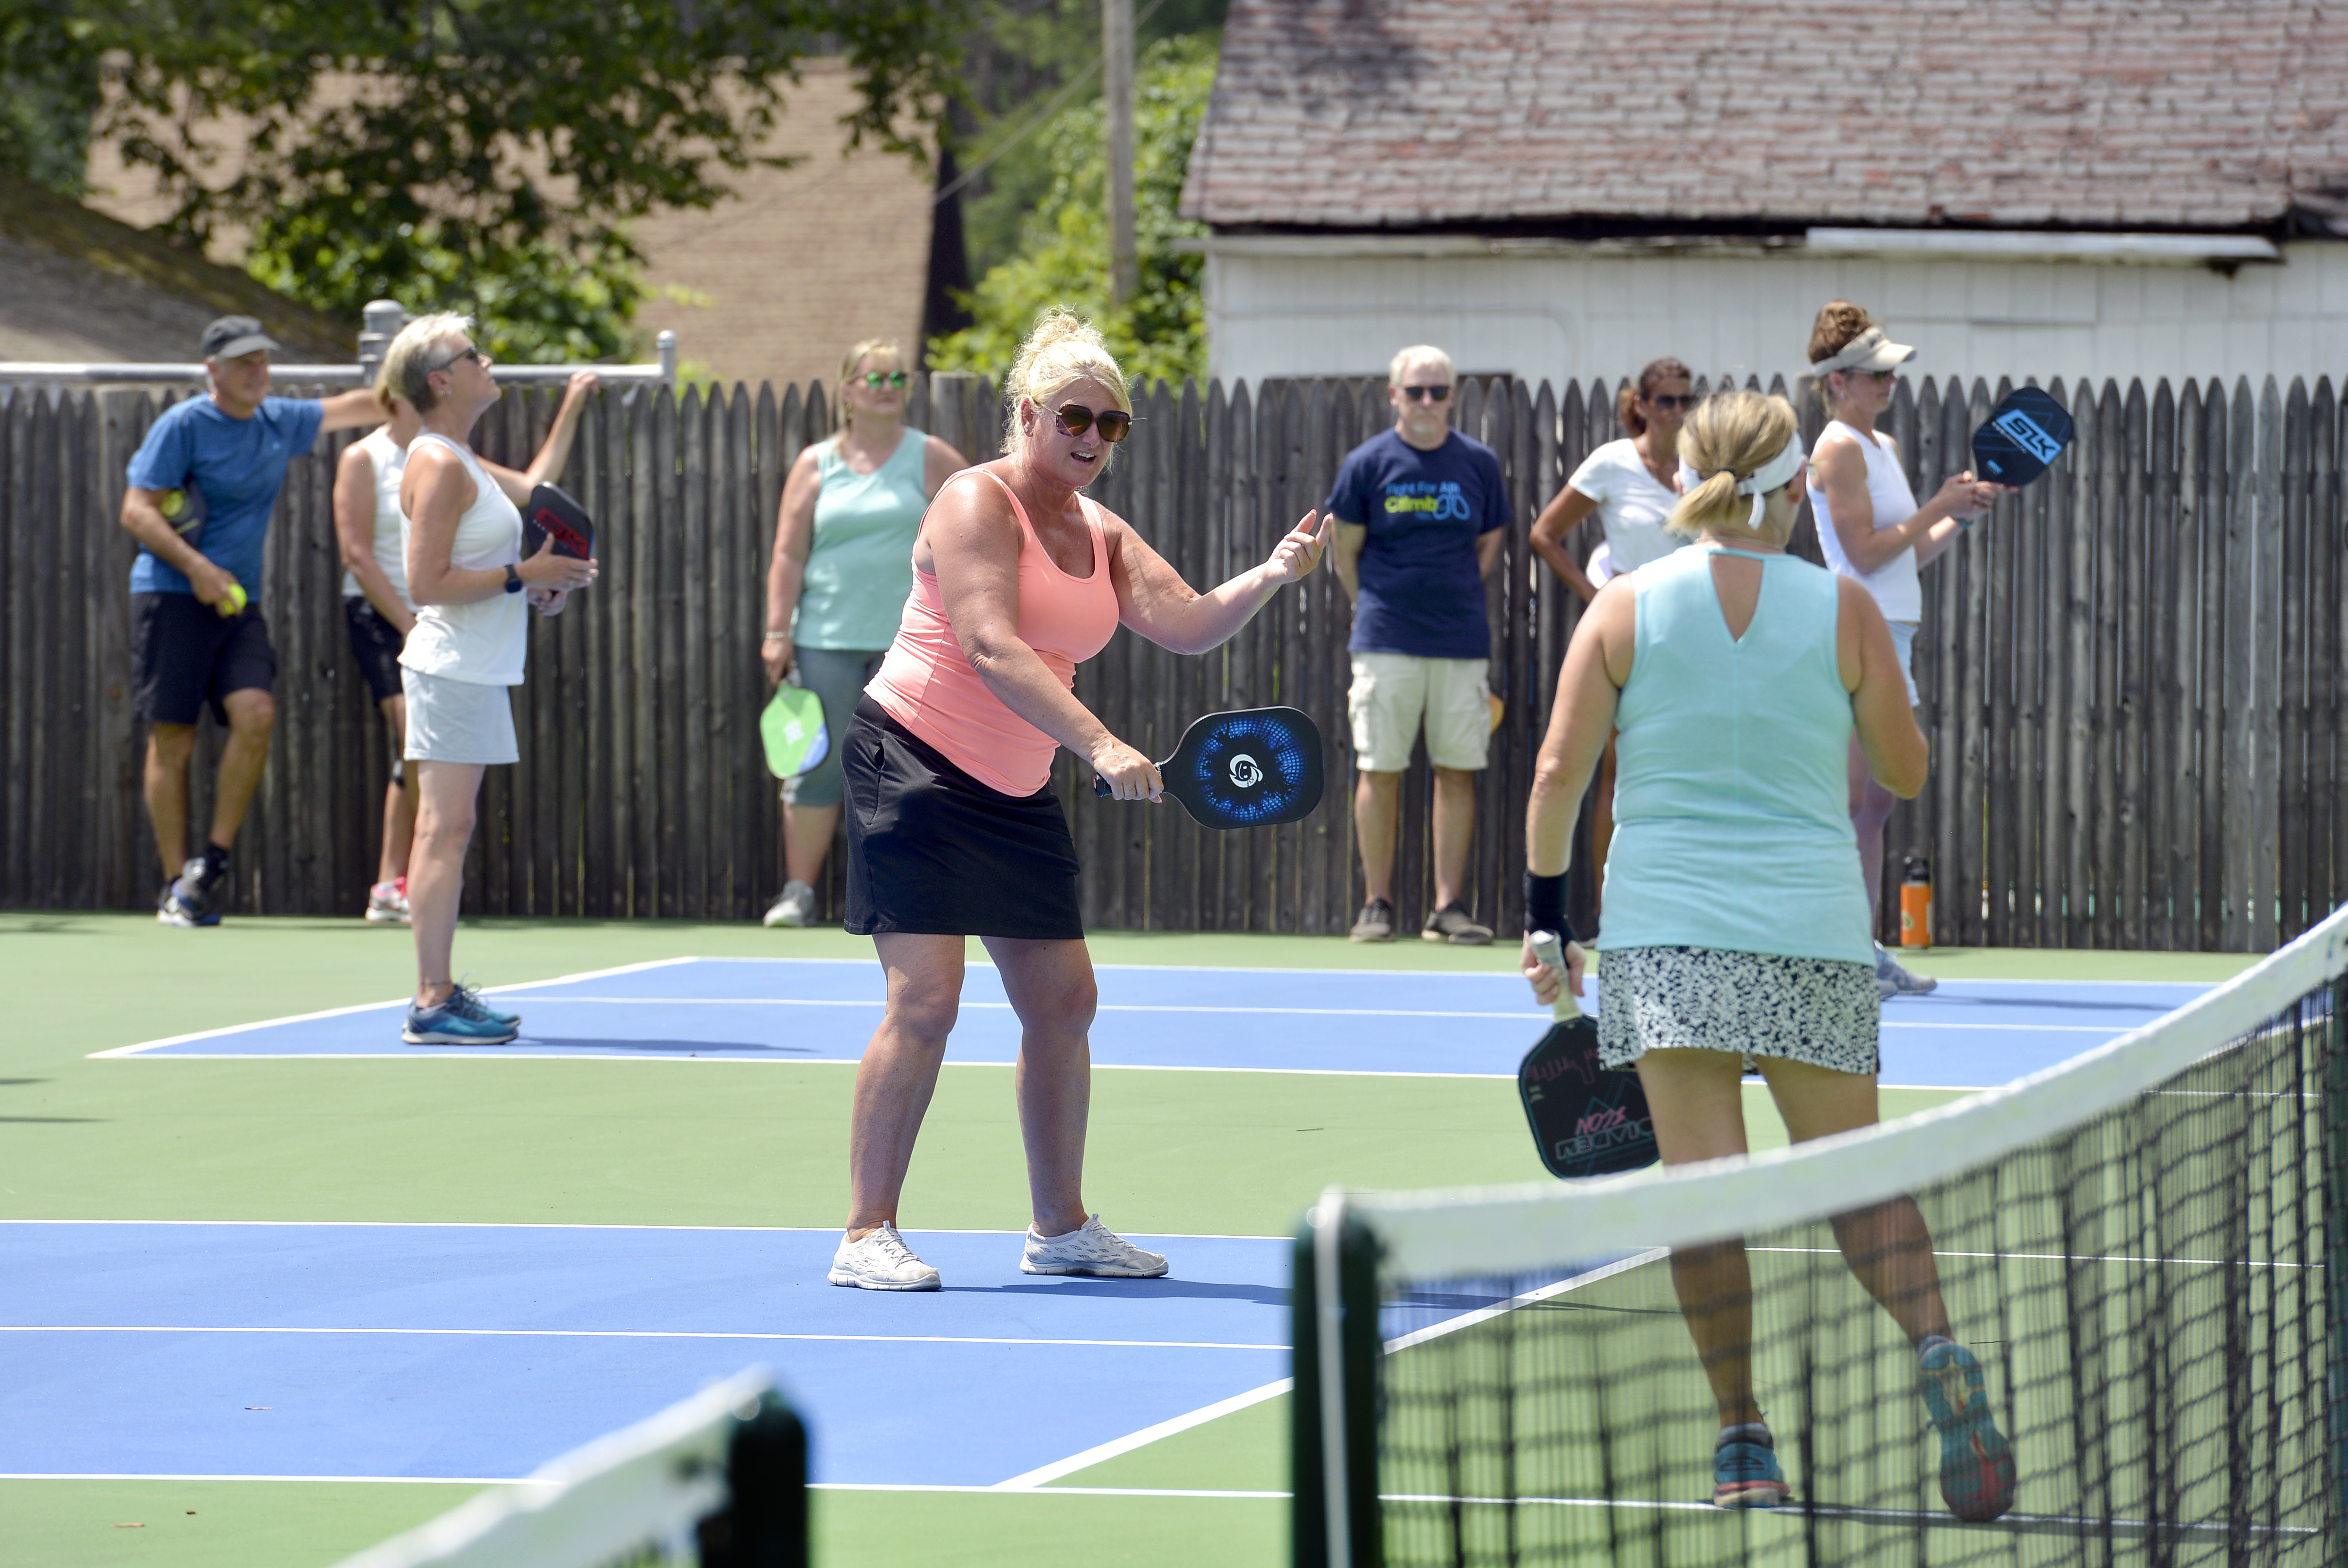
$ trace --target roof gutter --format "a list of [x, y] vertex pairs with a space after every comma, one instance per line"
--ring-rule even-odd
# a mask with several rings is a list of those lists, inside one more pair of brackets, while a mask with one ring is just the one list
[[2200, 265], [2281, 261], [2281, 251], [2271, 241], [2254, 236], [2221, 234], [1891, 229], [1810, 228], [1805, 235], [1804, 251], [1813, 255], [1915, 260], [2065, 261], [2110, 264]]
[[1617, 257], [1797, 255], [1905, 260], [2052, 261], [2086, 263], [2235, 267], [2247, 262], [2280, 262], [2283, 254], [2273, 242], [2255, 235], [1914, 229], [1811, 228], [1803, 236], [1669, 235], [1611, 237], [1592, 240], [1444, 233], [1344, 233], [1214, 234], [1174, 240], [1176, 252], [1231, 257], [1337, 258]]

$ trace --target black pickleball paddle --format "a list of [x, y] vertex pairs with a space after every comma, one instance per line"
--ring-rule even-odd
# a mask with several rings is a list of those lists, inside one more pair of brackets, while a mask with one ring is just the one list
[[[1322, 737], [1313, 721], [1299, 709], [1280, 706], [1205, 715], [1189, 724], [1172, 755], [1159, 764], [1166, 790], [1199, 824], [1216, 828], [1271, 825], [1299, 820], [1316, 808], [1324, 788]], [[1096, 774], [1095, 794], [1110, 794], [1107, 782]]]
[[581, 559], [592, 558], [594, 531], [592, 521], [579, 502], [555, 484], [541, 483], [534, 487], [524, 512], [524, 558], [534, 557], [550, 537], [556, 554]]
[[2018, 488], [2039, 477], [2070, 443], [2074, 428], [2072, 416], [2051, 395], [2036, 387], [2024, 386], [2013, 390], [1993, 409], [1987, 421], [1972, 434], [1972, 444], [1977, 477]]
[[[1521, 1061], [1518, 1076], [1520, 1096], [1540, 1160], [1552, 1174], [1561, 1178], [1586, 1177], [1639, 1169], [1660, 1158], [1650, 1110], [1637, 1072], [1607, 1069], [1600, 1063], [1597, 1022], [1581, 1012], [1570, 988], [1561, 988], [1550, 1029]], [[1555, 933], [1537, 932], [1532, 936], [1535, 956], [1564, 971], [1563, 948]]]

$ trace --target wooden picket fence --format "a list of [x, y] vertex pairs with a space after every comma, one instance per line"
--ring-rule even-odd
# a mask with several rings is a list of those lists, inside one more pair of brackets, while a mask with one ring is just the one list
[[[2340, 404], [2331, 385], [2269, 383], [2053, 388], [2079, 421], [2075, 445], [2055, 469], [1929, 568], [1917, 671], [1936, 764], [1925, 794], [1893, 817], [1888, 881], [1910, 851], [1932, 862], [1935, 933], [1944, 944], [2264, 950], [2348, 897], [2348, 760], [2339, 671], [2348, 646]], [[584, 420], [566, 480], [598, 518], [604, 579], [554, 622], [533, 622], [529, 682], [516, 695], [522, 762], [489, 774], [465, 904], [479, 914], [735, 919], [753, 917], [781, 885], [778, 810], [757, 741], [764, 578], [783, 475], [832, 425], [822, 387], [605, 392]], [[140, 392], [61, 396], [0, 388], [0, 738], [11, 783], [0, 815], [0, 906], [61, 909], [146, 907], [160, 877], [140, 800], [140, 740], [131, 717], [123, 467], [158, 407]], [[1331, 795], [1304, 823], [1232, 833], [1202, 832], [1177, 809], [1096, 803], [1066, 755], [1056, 774], [1085, 867], [1085, 917], [1096, 927], [1343, 932], [1361, 900], [1349, 809], [1347, 605], [1325, 572], [1282, 596], [1222, 651], [1183, 659], [1124, 634], [1079, 671], [1077, 694], [1132, 744], [1161, 756], [1196, 713], [1275, 702], [1300, 705], [1323, 727]], [[388, 745], [346, 649], [328, 496], [340, 436], [294, 463], [270, 537], [262, 602], [281, 657], [273, 757], [237, 856], [234, 907], [254, 912], [354, 915], [372, 877]], [[1391, 420], [1375, 382], [1300, 380], [1143, 391], [1136, 430], [1094, 492], [1200, 585], [1251, 565], [1325, 492], [1344, 453]], [[1524, 793], [1579, 602], [1529, 553], [1526, 526], [1591, 446], [1613, 437], [1612, 384], [1466, 383], [1456, 419], [1498, 452], [1518, 519], [1488, 588], [1495, 689], [1507, 705], [1480, 786], [1470, 906], [1505, 933], [1518, 930]], [[1966, 436], [2007, 384], [1903, 385], [1890, 419], [1921, 497], [1963, 462]], [[946, 375], [916, 384], [911, 417], [976, 458], [994, 454], [1002, 417], [992, 382]], [[1404, 921], [1422, 918], [1429, 892], [1427, 777], [1422, 754], [1407, 780], [1398, 879]], [[519, 466], [551, 421], [551, 395], [515, 392], [483, 421], [479, 449]], [[207, 721], [191, 775], [191, 821], [203, 823], [219, 739]], [[1585, 854], [1574, 894], [1586, 917], [1594, 891]], [[836, 856], [823, 893], [836, 916], [841, 889]], [[1807, 518], [1796, 548], [1817, 559]]]

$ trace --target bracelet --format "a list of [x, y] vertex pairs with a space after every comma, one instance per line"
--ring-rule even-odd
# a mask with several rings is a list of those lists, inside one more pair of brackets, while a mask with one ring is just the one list
[[1565, 872], [1548, 876], [1537, 875], [1528, 868], [1524, 875], [1524, 919], [1526, 931], [1552, 931], [1567, 943], [1577, 940], [1568, 920], [1565, 908], [1565, 897], [1568, 876]]
[[770, 630], [764, 633], [763, 641], [769, 642], [789, 641], [792, 634], [787, 631], [778, 631]]

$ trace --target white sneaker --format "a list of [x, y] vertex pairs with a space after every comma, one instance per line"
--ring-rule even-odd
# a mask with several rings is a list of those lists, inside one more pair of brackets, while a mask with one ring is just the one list
[[810, 885], [792, 879], [765, 914], [762, 924], [768, 927], [803, 927], [811, 924], [814, 918], [816, 894]]
[[1937, 988], [1937, 979], [1932, 977], [1916, 974], [1908, 970], [1892, 958], [1888, 951], [1879, 945], [1876, 949], [1876, 975], [1880, 997], [1886, 1001], [1898, 995], [1920, 996], [1929, 994]]
[[371, 886], [364, 917], [368, 923], [387, 924], [411, 924], [409, 907], [404, 892], [397, 882], [384, 882]]
[[1031, 1225], [1026, 1234], [1020, 1270], [1030, 1275], [1083, 1276], [1104, 1277], [1157, 1277], [1166, 1275], [1169, 1266], [1165, 1256], [1138, 1248], [1112, 1232], [1094, 1214], [1077, 1230], [1055, 1237], [1043, 1237]]
[[941, 1289], [940, 1273], [913, 1255], [893, 1225], [884, 1224], [860, 1241], [842, 1240], [827, 1277], [832, 1285], [880, 1290], [932, 1291]]

